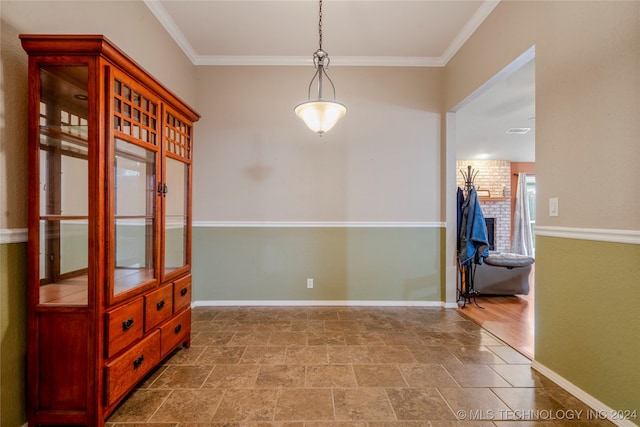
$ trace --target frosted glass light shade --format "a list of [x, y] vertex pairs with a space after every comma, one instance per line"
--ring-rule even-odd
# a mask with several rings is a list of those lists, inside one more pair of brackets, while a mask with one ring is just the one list
[[302, 103], [295, 107], [295, 114], [302, 119], [309, 128], [320, 135], [330, 130], [337, 122], [340, 118], [344, 116], [347, 110], [346, 106], [337, 102], [322, 100], [315, 100]]

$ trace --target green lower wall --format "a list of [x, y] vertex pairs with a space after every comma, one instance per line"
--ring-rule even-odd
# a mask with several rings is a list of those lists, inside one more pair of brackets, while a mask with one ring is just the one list
[[535, 310], [536, 322], [535, 357], [537, 361], [613, 409], [620, 410], [637, 410], [640, 418], [640, 301], [640, 245], [611, 243], [537, 236]]
[[[441, 301], [441, 251], [442, 233], [440, 228], [297, 227], [193, 227], [193, 257], [194, 301], [227, 300], [359, 301]], [[314, 278], [314, 289], [306, 289], [306, 278]]]
[[26, 404], [25, 400], [26, 374], [26, 253], [27, 247], [26, 243], [14, 243], [10, 244], [0, 244], [0, 425], [8, 427], [23, 426], [26, 422]]

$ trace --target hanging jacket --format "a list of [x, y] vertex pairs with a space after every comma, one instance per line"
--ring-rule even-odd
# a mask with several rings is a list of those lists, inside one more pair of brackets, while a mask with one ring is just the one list
[[458, 261], [462, 265], [468, 265], [473, 262], [477, 264], [482, 264], [483, 259], [489, 255], [489, 249], [488, 235], [485, 221], [475, 188], [471, 188], [462, 206], [462, 212], [460, 224]]

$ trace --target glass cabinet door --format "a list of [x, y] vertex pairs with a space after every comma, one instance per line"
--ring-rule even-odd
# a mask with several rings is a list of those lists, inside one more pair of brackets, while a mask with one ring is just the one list
[[39, 250], [40, 254], [39, 271], [40, 283], [39, 304], [87, 305], [89, 243], [88, 222], [89, 202], [88, 191], [89, 151], [91, 147], [88, 141], [88, 66], [52, 66], [40, 67], [40, 112], [39, 124], [40, 138], [39, 161]]
[[115, 253], [114, 280], [114, 295], [125, 292], [155, 279], [155, 226], [156, 196], [155, 188], [156, 176], [156, 153], [134, 144], [115, 138], [114, 181], [115, 240], [114, 249]]
[[164, 275], [167, 276], [172, 272], [185, 266], [188, 264], [187, 255], [187, 217], [189, 165], [173, 158], [167, 156], [165, 164], [165, 179], [166, 183], [165, 194], [165, 216], [164, 221], [165, 227], [164, 234], [165, 238], [164, 251]]
[[158, 282], [157, 265], [157, 249], [159, 242], [157, 237], [158, 211], [157, 201], [158, 193], [159, 150], [157, 146], [158, 101], [149, 97], [143, 89], [121, 77], [114, 70], [113, 101], [113, 124], [114, 128], [113, 153], [112, 199], [113, 209], [113, 285], [112, 298], [137, 288], [154, 285]]
[[163, 127], [164, 131], [163, 138], [164, 165], [163, 172], [163, 212], [164, 234], [162, 254], [163, 258], [163, 281], [188, 271], [191, 261], [190, 246], [191, 242], [190, 221], [191, 176], [190, 171], [192, 156], [192, 140], [193, 124], [167, 107], [164, 114]]

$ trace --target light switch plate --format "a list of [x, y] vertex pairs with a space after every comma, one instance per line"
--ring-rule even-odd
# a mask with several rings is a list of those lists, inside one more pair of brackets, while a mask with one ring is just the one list
[[554, 197], [549, 199], [549, 216], [553, 216], [555, 217], [559, 216], [558, 205], [558, 197]]

